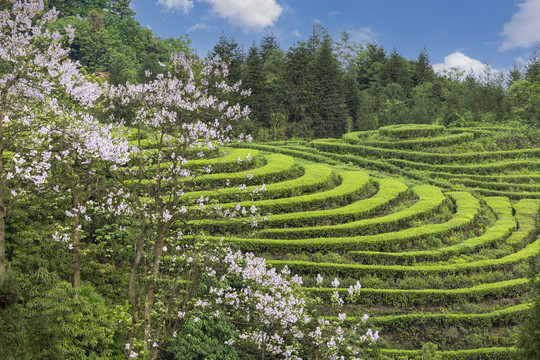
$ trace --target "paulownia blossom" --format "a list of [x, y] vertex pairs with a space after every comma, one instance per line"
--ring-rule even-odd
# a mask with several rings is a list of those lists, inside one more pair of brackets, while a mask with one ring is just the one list
[[[65, 119], [84, 118], [86, 110], [94, 105], [102, 93], [101, 85], [88, 81], [80, 72], [78, 63], [71, 61], [68, 57], [69, 50], [62, 45], [66, 37], [70, 42], [74, 35], [74, 29], [68, 26], [64, 30], [65, 36], [58, 31], [51, 31], [49, 25], [56, 20], [58, 13], [54, 8], [44, 13], [44, 5], [42, 0], [13, 0], [7, 10], [0, 11], [0, 58], [3, 70], [0, 74], [0, 279], [5, 276], [5, 220], [14, 204], [28, 186], [33, 185], [36, 190], [43, 191], [51, 169], [51, 161], [56, 159], [53, 149], [48, 146], [52, 142], [51, 135]], [[71, 144], [73, 152], [103, 145], [106, 138], [93, 137], [80, 137], [81, 142]], [[79, 126], [89, 125], [88, 120], [74, 121]], [[77, 131], [98, 134], [94, 130], [81, 128]], [[106, 155], [102, 152], [99, 156], [110, 160], [111, 154]], [[97, 122], [92, 122], [93, 129], [97, 127]], [[69, 108], [60, 104], [71, 104]], [[97, 131], [101, 135], [106, 135], [101, 131]]]

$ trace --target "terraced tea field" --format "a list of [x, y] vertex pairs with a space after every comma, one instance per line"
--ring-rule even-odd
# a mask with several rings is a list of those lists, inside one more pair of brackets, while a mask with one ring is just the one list
[[[199, 166], [213, 165], [214, 172], [197, 178], [193, 192], [183, 195], [195, 214], [197, 198], [211, 196], [225, 209], [258, 207], [268, 218], [260, 221], [259, 231], [254, 232], [249, 224], [240, 219], [218, 220], [198, 214], [191, 224], [213, 240], [225, 239], [242, 249], [266, 257], [270, 265], [279, 268], [286, 266], [302, 276], [306, 289], [329, 304], [334, 289], [330, 282], [337, 276], [340, 280], [339, 291], [344, 293], [359, 280], [362, 285], [361, 297], [347, 305], [349, 313], [359, 317], [369, 313], [372, 327], [380, 330], [383, 353], [394, 358], [405, 356], [414, 357], [425, 342], [436, 343], [444, 359], [508, 359], [512, 357], [518, 328], [530, 306], [528, 276], [529, 264], [540, 259], [540, 149], [532, 142], [520, 148], [506, 149], [496, 142], [498, 129], [448, 129], [438, 126], [396, 126], [368, 132], [346, 134], [343, 140], [324, 139], [311, 142], [285, 142], [262, 144], [238, 144], [236, 148], [228, 148], [213, 159], [201, 161]], [[252, 192], [264, 182], [266, 190], [253, 197]], [[317, 274], [324, 276], [322, 286], [317, 286]]]

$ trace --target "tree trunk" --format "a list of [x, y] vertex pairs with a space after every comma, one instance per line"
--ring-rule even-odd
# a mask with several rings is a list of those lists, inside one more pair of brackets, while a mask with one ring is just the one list
[[0, 112], [0, 283], [4, 280], [6, 276], [6, 270], [5, 243], [5, 219], [7, 214], [7, 210], [5, 206], [4, 201], [3, 193], [5, 184], [4, 183], [4, 162], [3, 158], [4, 144], [4, 129], [3, 124], [5, 113], [5, 108], [7, 96], [7, 90], [5, 90], [3, 95], [2, 104], [2, 108]]
[[151, 336], [152, 322], [152, 310], [155, 299], [155, 295], [157, 288], [157, 281], [161, 257], [163, 250], [166, 228], [166, 223], [161, 222], [158, 226], [158, 236], [154, 251], [154, 261], [151, 270], [146, 293], [145, 304], [145, 337], [147, 345], [147, 349], [152, 352]]
[[5, 212], [3, 204], [3, 200], [0, 203], [0, 283], [4, 280], [6, 276], [5, 253]]
[[74, 219], [74, 225], [72, 234], [73, 240], [73, 257], [72, 261], [73, 273], [73, 287], [77, 289], [81, 287], [80, 259], [80, 233], [79, 229], [80, 219], [80, 213], [76, 211]]
[[144, 240], [146, 236], [147, 229], [145, 225], [143, 225], [143, 228], [135, 246], [135, 257], [130, 274], [128, 285], [128, 296], [132, 310], [132, 324], [130, 334], [130, 341], [136, 337], [140, 314], [139, 315], [140, 308], [137, 296], [137, 290], [136, 281], [137, 271], [140, 265]]
[[80, 260], [80, 231], [79, 227], [80, 223], [80, 213], [79, 194], [75, 182], [71, 177], [67, 164], [64, 164], [64, 168], [69, 179], [70, 186], [72, 195], [72, 211], [74, 211], [74, 215], [73, 219], [74, 223], [72, 230], [73, 250], [72, 262], [73, 276], [73, 287], [77, 289], [81, 287]]

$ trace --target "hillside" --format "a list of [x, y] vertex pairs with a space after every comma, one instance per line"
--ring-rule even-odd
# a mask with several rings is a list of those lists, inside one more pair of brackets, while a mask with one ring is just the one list
[[[540, 252], [539, 223], [539, 150], [535, 141], [514, 129], [492, 128], [448, 129], [438, 126], [406, 126], [388, 127], [375, 131], [346, 134], [343, 141], [324, 139], [311, 142], [288, 142], [250, 145], [268, 164], [254, 171], [266, 182], [267, 190], [261, 199], [241, 202], [241, 206], [257, 205], [269, 218], [261, 223], [263, 229], [253, 236], [234, 223], [207, 220], [197, 225], [211, 233], [222, 234], [225, 228], [231, 234], [227, 239], [241, 248], [265, 256], [270, 264], [279, 268], [286, 266], [303, 276], [305, 286], [316, 295], [326, 299], [332, 292], [331, 280], [336, 276], [342, 279], [340, 292], [359, 280], [363, 286], [361, 298], [349, 307], [360, 317], [365, 313], [372, 314], [373, 325], [380, 328], [386, 355], [414, 355], [427, 341], [437, 344], [444, 358], [511, 358], [518, 328], [531, 304], [528, 298], [527, 264], [538, 261]], [[284, 169], [291, 175], [290, 166], [297, 166], [303, 174], [297, 178], [282, 175]], [[325, 279], [321, 288], [317, 288], [315, 278], [320, 273]], [[498, 146], [511, 148], [494, 151]]]
[[325, 28], [315, 25], [313, 37], [284, 53], [270, 35], [263, 38], [268, 57], [261, 63], [255, 43], [244, 65], [220, 56], [219, 47], [243, 57], [224, 35], [209, 60], [190, 54], [183, 39], [160, 39], [135, 21], [129, 0], [53, 1], [15, 0], [0, 3], [0, 292], [0, 360], [126, 359], [165, 360], [206, 359], [243, 360], [336, 360], [509, 359], [536, 360], [538, 351], [540, 228], [540, 142], [537, 112], [540, 56], [532, 57], [522, 75], [517, 69], [507, 87], [501, 81], [483, 82], [450, 74], [435, 75], [424, 50], [418, 62], [407, 62], [395, 51], [387, 58], [384, 49], [373, 43], [358, 47], [345, 45], [340, 56]]

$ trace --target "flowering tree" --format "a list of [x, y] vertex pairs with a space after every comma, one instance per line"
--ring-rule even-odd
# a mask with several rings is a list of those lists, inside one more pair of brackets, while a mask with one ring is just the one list
[[[165, 74], [157, 74], [156, 79], [145, 84], [112, 86], [108, 90], [112, 106], [115, 102], [131, 107], [136, 116], [130, 121], [135, 129], [130, 151], [135, 156], [131, 165], [117, 171], [116, 176], [131, 199], [134, 216], [139, 225], [128, 291], [132, 312], [130, 349], [138, 337], [142, 338], [152, 359], [157, 357], [157, 350], [151, 345], [162, 343], [167, 336], [163, 330], [182, 286], [172, 268], [163, 264], [162, 259], [185, 246], [182, 235], [189, 231], [184, 222], [189, 218], [184, 193], [185, 187], [198, 175], [212, 172], [211, 166], [197, 166], [196, 160], [215, 152], [218, 146], [231, 141], [232, 122], [247, 118], [250, 110], [224, 100], [235, 93], [246, 94], [240, 90], [240, 83], [228, 85], [225, 80], [228, 73], [227, 66], [217, 58], [205, 62], [181, 54], [174, 54]], [[199, 206], [204, 209], [206, 199], [200, 199]], [[240, 133], [239, 139], [250, 139]], [[154, 146], [147, 150], [148, 141]], [[152, 75], [148, 70], [147, 77]]]
[[[196, 246], [183, 248], [176, 257], [165, 260], [176, 264], [179, 273], [189, 280], [185, 285], [186, 293], [191, 294], [178, 304], [177, 311], [171, 314], [164, 330], [170, 337], [169, 342], [177, 353], [175, 359], [200, 358], [226, 351], [223, 346], [232, 346], [263, 359], [356, 359], [367, 354], [363, 350], [378, 339], [378, 333], [364, 327], [367, 315], [352, 327], [347, 321], [345, 301], [337, 290], [332, 297], [332, 303], [324, 306], [325, 312], [321, 313], [318, 302], [301, 290], [302, 278], [296, 275], [292, 276], [286, 267], [280, 271], [266, 266], [265, 260], [252, 254], [232, 250], [221, 245], [200, 243]], [[208, 354], [201, 349], [201, 339], [192, 346], [191, 339], [211, 331], [213, 322], [222, 330], [207, 336], [218, 337], [208, 340], [212, 344]], [[360, 295], [360, 283], [348, 289], [347, 300], [352, 301]], [[128, 354], [135, 358], [143, 357], [148, 353], [127, 345]], [[152, 348], [156, 352], [163, 346], [163, 342], [155, 341]], [[340, 282], [335, 278], [332, 285], [337, 288]], [[235, 359], [234, 352], [228, 349], [228, 355]], [[317, 280], [320, 285], [323, 279], [319, 274]]]
[[[63, 114], [68, 106], [76, 105], [84, 109], [92, 106], [101, 93], [97, 84], [88, 81], [80, 74], [77, 64], [66, 58], [69, 50], [62, 47], [63, 36], [57, 31], [50, 31], [45, 27], [56, 19], [57, 12], [53, 9], [44, 13], [43, 0], [14, 0], [8, 10], [0, 11], [0, 279], [4, 277], [6, 269], [5, 246], [5, 220], [18, 197], [23, 195], [25, 185], [32, 184], [42, 189], [50, 169], [51, 151], [47, 148], [49, 130], [54, 121]], [[74, 28], [65, 28], [68, 39], [73, 39]]]
[[84, 223], [90, 223], [94, 213], [117, 215], [130, 211], [123, 199], [122, 193], [109, 192], [104, 182], [111, 168], [124, 164], [130, 159], [126, 140], [117, 135], [113, 135], [111, 131], [116, 129], [111, 125], [102, 125], [89, 114], [70, 112], [59, 117], [52, 126], [47, 127], [47, 136], [50, 141], [49, 149], [53, 154], [50, 159], [51, 172], [59, 175], [46, 182], [46, 187], [56, 195], [69, 200], [65, 214], [71, 221], [69, 233], [55, 232], [56, 241], [64, 242], [73, 253], [72, 263], [73, 279], [73, 286], [78, 289], [81, 285], [80, 260], [80, 251], [82, 227]]

